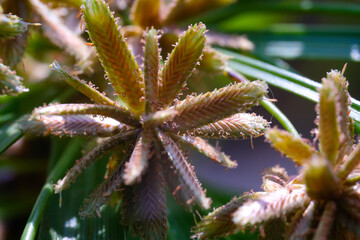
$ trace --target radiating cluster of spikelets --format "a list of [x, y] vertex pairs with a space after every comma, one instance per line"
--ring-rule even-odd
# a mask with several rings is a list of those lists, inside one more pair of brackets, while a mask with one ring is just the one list
[[191, 26], [181, 36], [163, 65], [160, 65], [159, 32], [152, 28], [144, 33], [144, 67], [140, 68], [128, 46], [121, 31], [106, 3], [101, 0], [86, 0], [82, 8], [84, 20], [91, 40], [96, 50], [107, 77], [118, 97], [112, 99], [102, 94], [91, 85], [62, 69], [56, 61], [50, 67], [60, 74], [65, 81], [95, 102], [95, 104], [56, 104], [37, 108], [29, 118], [22, 122], [23, 130], [29, 134], [64, 136], [84, 135], [98, 137], [104, 137], [101, 142], [81, 158], [54, 186], [56, 194], [67, 189], [85, 169], [97, 159], [112, 151], [104, 181], [85, 202], [81, 210], [81, 216], [90, 216], [95, 213], [100, 214], [100, 207], [106, 203], [114, 192], [122, 191], [123, 223], [136, 233], [147, 239], [165, 239], [167, 227], [165, 186], [178, 202], [190, 210], [195, 202], [205, 209], [210, 207], [211, 201], [199, 182], [191, 165], [187, 160], [181, 144], [190, 146], [218, 163], [230, 168], [238, 166], [229, 157], [208, 143], [204, 138], [222, 138], [255, 137], [261, 135], [268, 126], [268, 122], [259, 116], [245, 112], [264, 98], [267, 92], [267, 85], [260, 81], [238, 83], [196, 96], [187, 96], [182, 100], [178, 98], [192, 72], [198, 63], [204, 51], [206, 42], [205, 25], [201, 23]]
[[360, 175], [360, 144], [353, 145], [353, 124], [349, 116], [350, 110], [349, 95], [347, 89], [348, 84], [342, 73], [333, 70], [323, 79], [319, 103], [317, 107], [318, 113], [318, 129], [319, 151], [308, 144], [306, 140], [294, 136], [287, 132], [275, 128], [267, 131], [265, 135], [273, 147], [290, 158], [297, 164], [303, 166], [300, 174], [293, 178], [289, 178], [284, 169], [277, 167], [265, 171], [263, 179], [263, 192], [250, 193], [235, 199], [206, 216], [202, 220], [194, 229], [196, 238], [201, 239], [214, 238], [233, 233], [240, 230], [251, 228], [259, 229], [261, 238], [270, 239], [360, 239], [360, 191], [359, 187]]

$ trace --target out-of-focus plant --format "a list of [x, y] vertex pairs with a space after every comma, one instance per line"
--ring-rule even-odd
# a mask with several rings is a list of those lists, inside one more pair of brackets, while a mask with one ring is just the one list
[[195, 228], [195, 236], [200, 239], [212, 238], [232, 233], [239, 230], [256, 228], [260, 230], [260, 237], [267, 239], [356, 239], [360, 237], [359, 226], [360, 193], [358, 183], [360, 179], [360, 144], [353, 145], [353, 123], [349, 116], [350, 97], [347, 90], [348, 84], [342, 73], [333, 70], [323, 79], [319, 103], [317, 107], [318, 112], [316, 137], [319, 141], [319, 150], [315, 149], [309, 142], [277, 128], [269, 129], [266, 133], [266, 138], [274, 148], [291, 159], [297, 164], [303, 166], [299, 176], [290, 178], [283, 168], [276, 167], [265, 171], [263, 178], [263, 186], [264, 192], [252, 192], [234, 200], [206, 216]]

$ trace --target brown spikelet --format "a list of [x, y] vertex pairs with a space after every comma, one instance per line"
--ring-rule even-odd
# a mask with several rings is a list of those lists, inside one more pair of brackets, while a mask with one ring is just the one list
[[237, 198], [232, 199], [229, 203], [216, 209], [203, 218], [192, 230], [194, 231], [194, 235], [191, 237], [198, 239], [213, 239], [229, 235], [236, 231], [237, 227], [235, 223], [234, 224], [232, 220], [232, 216], [237, 209], [247, 200], [249, 199], [249, 196], [245, 196]]
[[84, 80], [81, 80], [77, 77], [72, 75], [66, 71], [62, 69], [60, 65], [55, 61], [50, 65], [50, 68], [58, 72], [61, 76], [63, 80], [64, 80], [70, 85], [91, 99], [97, 103], [103, 105], [117, 106], [117, 104], [113, 101], [99, 92], [93, 87], [89, 86]]
[[184, 130], [196, 128], [230, 116], [238, 112], [242, 112], [248, 109], [252, 106], [257, 105], [266, 93], [267, 87], [265, 83], [260, 81], [256, 81], [249, 83], [239, 83], [193, 97], [189, 96], [184, 100], [172, 107], [180, 113], [173, 119], [173, 125], [174, 130]]
[[41, 115], [39, 114], [48, 115], [62, 115], [83, 114], [87, 114], [98, 115], [112, 118], [121, 122], [135, 127], [139, 126], [139, 122], [135, 118], [129, 111], [122, 107], [94, 104], [50, 104], [49, 106], [36, 108], [33, 112], [33, 115]]
[[85, 200], [83, 205], [80, 210], [80, 216], [85, 217], [89, 217], [94, 215], [96, 212], [99, 217], [100, 215], [100, 207], [107, 203], [109, 200], [111, 196], [115, 191], [119, 191], [122, 183], [122, 178], [123, 166], [121, 165], [117, 167], [117, 168], [104, 182], [99, 185], [95, 191], [91, 194], [90, 198]]
[[338, 93], [337, 89], [333, 81], [323, 79], [323, 85], [320, 91], [320, 98], [318, 107], [319, 109], [319, 128], [319, 143], [320, 151], [324, 156], [327, 160], [334, 164], [338, 156], [340, 131], [339, 126], [337, 120], [337, 113], [338, 109], [336, 97]]
[[141, 181], [141, 177], [144, 173], [147, 168], [149, 159], [151, 155], [150, 156], [150, 151], [152, 140], [152, 133], [149, 129], [145, 129], [142, 133], [136, 144], [131, 156], [128, 162], [127, 163], [126, 162], [123, 179], [124, 177], [124, 183], [127, 185], [131, 185], [135, 183], [136, 181], [139, 182]]
[[83, 170], [91, 164], [97, 159], [115, 148], [120, 144], [131, 139], [135, 138], [137, 131], [135, 130], [129, 130], [129, 131], [115, 135], [99, 144], [87, 154], [83, 157], [81, 159], [77, 160], [75, 165], [68, 171], [64, 178], [60, 179], [54, 186], [55, 193], [58, 193], [68, 188], [70, 184], [76, 180], [77, 176], [81, 174]]
[[33, 115], [30, 119], [23, 122], [23, 130], [30, 134], [39, 135], [73, 136], [79, 135], [88, 136], [111, 136], [115, 134], [129, 129], [129, 127], [113, 119], [109, 118], [105, 118], [95, 117], [91, 115], [63, 115], [65, 116], [57, 115]]
[[166, 196], [164, 187], [165, 187], [164, 179], [162, 173], [161, 164], [158, 159], [153, 158], [150, 162], [148, 171], [144, 175], [142, 182], [143, 183], [136, 187], [136, 191], [138, 195], [138, 207], [136, 216], [138, 219], [139, 224], [139, 228], [144, 239], [152, 240], [153, 239], [166, 239], [167, 226], [166, 207]]
[[265, 130], [269, 127], [269, 122], [268, 122], [260, 116], [254, 114], [244, 113], [239, 113], [223, 119], [192, 130], [186, 131], [191, 135], [199, 136], [209, 138], [235, 139], [239, 138], [256, 137], [261, 136]]
[[165, 107], [169, 105], [177, 96], [181, 90], [184, 86], [186, 81], [189, 77], [194, 68], [199, 60], [205, 45], [205, 25], [201, 23], [190, 27], [189, 28], [186, 33], [180, 38], [175, 47], [165, 62], [161, 76], [162, 78], [162, 84], [159, 89], [159, 100], [161, 105]]
[[235, 168], [237, 167], [237, 163], [235, 161], [231, 161], [229, 156], [219, 150], [215, 148], [211, 145], [205, 140], [199, 137], [193, 137], [185, 135], [184, 135], [180, 137], [177, 135], [170, 135], [174, 138], [179, 140], [184, 144], [189, 146], [210, 158], [215, 162], [229, 168]]
[[144, 83], [141, 71], [127, 45], [123, 36], [119, 30], [117, 25], [106, 3], [102, 0], [86, 0], [83, 9], [84, 18], [91, 39], [94, 44], [101, 62], [112, 85], [127, 108], [138, 116], [143, 113], [145, 104], [144, 97]]
[[338, 176], [339, 176], [340, 179], [344, 179], [348, 177], [348, 176], [356, 167], [360, 167], [360, 144], [358, 144], [355, 149], [351, 152], [350, 156], [346, 159], [344, 164], [342, 165]]
[[153, 26], [154, 27], [159, 27], [161, 19], [160, 18], [160, 12], [162, 9], [163, 0], [154, 0], [150, 1], [146, 0], [136, 0], [133, 5], [132, 7], [131, 16], [130, 16], [134, 23], [144, 28]]
[[[145, 89], [146, 113], [152, 112], [157, 109], [157, 102], [159, 82], [159, 69], [160, 53], [158, 45], [158, 36], [157, 32], [153, 27], [147, 34], [145, 38], [146, 40], [145, 44], [144, 65], [144, 71]], [[148, 2], [152, 4], [152, 1], [137, 1], [140, 2]]]
[[157, 131], [158, 137], [162, 144], [168, 156], [171, 161], [176, 172], [182, 179], [183, 184], [184, 184], [189, 188], [192, 193], [194, 197], [196, 202], [204, 208], [207, 209], [210, 207], [211, 200], [208, 198], [206, 198], [205, 192], [202, 188], [190, 164], [186, 160], [183, 154], [176, 143], [166, 134], [159, 131]]
[[192, 201], [193, 196], [191, 191], [185, 183], [184, 185], [182, 178], [176, 173], [176, 169], [173, 166], [168, 158], [164, 153], [164, 159], [162, 162], [162, 167], [164, 175], [164, 179], [166, 180], [166, 184], [168, 189], [170, 193], [175, 199], [177, 203], [185, 208], [186, 210], [191, 211], [192, 208], [194, 204], [194, 201]]
[[265, 193], [256, 193], [254, 200], [250, 200], [245, 203], [234, 213], [233, 217], [233, 221], [239, 226], [243, 227], [249, 225], [247, 224], [253, 225], [265, 222], [266, 221], [284, 216], [308, 204], [309, 200], [306, 194], [305, 189], [297, 189], [290, 192], [286, 189], [281, 189], [275, 192]]
[[65, 49], [67, 52], [75, 57], [78, 63], [77, 64], [83, 69], [90, 67], [91, 59], [94, 55], [94, 51], [89, 47], [81, 37], [77, 35], [67, 27], [54, 11], [50, 9], [43, 3], [39, 0], [30, 0], [30, 2], [36, 12], [36, 13], [40, 15], [43, 22], [43, 28], [46, 34], [50, 40], [60, 47]]
[[296, 163], [301, 165], [309, 161], [314, 154], [318, 154], [316, 150], [310, 146], [302, 139], [293, 135], [286, 131], [275, 128], [273, 128], [266, 131], [265, 136], [268, 141], [272, 144], [272, 147], [279, 151], [287, 156]]
[[264, 171], [262, 179], [263, 183], [261, 187], [267, 192], [272, 192], [278, 190], [282, 188], [285, 188], [289, 180], [289, 178], [285, 169], [278, 166], [276, 166], [271, 168]]

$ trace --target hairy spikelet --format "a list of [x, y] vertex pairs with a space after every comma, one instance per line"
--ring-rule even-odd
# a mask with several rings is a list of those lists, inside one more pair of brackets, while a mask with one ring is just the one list
[[298, 211], [300, 212], [299, 221], [294, 223], [290, 227], [288, 235], [290, 240], [303, 239], [308, 236], [311, 232], [310, 228], [315, 214], [315, 204], [312, 200], [308, 206], [305, 211]]
[[301, 165], [309, 161], [313, 155], [317, 154], [316, 150], [310, 146], [302, 139], [293, 135], [286, 131], [275, 128], [273, 128], [266, 131], [265, 136], [267, 140], [271, 143], [272, 147], [284, 154], [296, 163]]
[[219, 150], [215, 148], [211, 145], [205, 140], [199, 137], [193, 137], [185, 135], [182, 136], [172, 135], [175, 139], [179, 139], [182, 143], [189, 146], [210, 158], [215, 162], [229, 168], [235, 168], [237, 167], [237, 163], [235, 161], [231, 161], [229, 156]]
[[203, 55], [201, 59], [199, 67], [197, 69], [204, 72], [204, 73], [215, 74], [213, 73], [218, 74], [224, 71], [225, 70], [227, 57], [226, 57], [215, 50], [208, 45], [207, 45], [203, 53]]
[[11, 71], [9, 67], [5, 65], [0, 62], [0, 95], [10, 95], [15, 96], [24, 92], [28, 92], [29, 90], [22, 85], [22, 78], [17, 75], [15, 71]]
[[118, 94], [120, 99], [124, 102], [125, 106], [136, 115], [139, 115], [143, 113], [145, 104], [144, 97], [144, 83], [141, 72], [120, 31], [106, 3], [101, 0], [86, 0], [83, 9], [84, 17], [90, 37], [96, 48], [99, 58], [112, 85]]
[[140, 125], [135, 118], [129, 111], [122, 107], [104, 105], [92, 104], [50, 104], [49, 106], [36, 108], [33, 112], [33, 115], [38, 115], [42, 114], [49, 115], [60, 115], [83, 114], [90, 114], [103, 116], [112, 118], [121, 122], [135, 127]]
[[136, 187], [138, 196], [138, 209], [137, 216], [139, 223], [139, 227], [142, 233], [142, 238], [149, 240], [157, 239], [156, 240], [166, 239], [167, 222], [166, 211], [166, 196], [164, 187], [165, 187], [164, 179], [162, 173], [161, 164], [158, 159], [151, 159], [148, 170], [143, 177], [142, 184]]
[[[145, 102], [146, 113], [152, 112], [156, 110], [157, 106], [157, 102], [159, 81], [158, 82], [159, 74], [159, 69], [160, 53], [158, 45], [158, 36], [157, 32], [154, 28], [150, 28], [152, 29], [147, 33], [145, 38], [146, 40], [145, 44], [144, 63], [144, 69], [145, 91], [145, 98], [146, 104]], [[137, 1], [140, 2], [147, 2], [153, 5], [152, 1]]]
[[150, 150], [152, 142], [153, 135], [151, 129], [144, 129], [141, 135], [136, 144], [132, 154], [128, 162], [126, 163], [123, 177], [125, 185], [131, 185], [137, 182], [141, 182], [141, 177], [147, 168], [150, 155]]
[[182, 152], [176, 143], [166, 134], [159, 131], [157, 131], [158, 137], [170, 159], [177, 174], [182, 178], [182, 182], [190, 189], [196, 202], [204, 208], [207, 209], [210, 207], [211, 200], [208, 198], [206, 198], [205, 192], [202, 188], [194, 172], [192, 167], [186, 160]]
[[242, 112], [259, 103], [266, 93], [267, 87], [265, 83], [260, 81], [256, 81], [249, 83], [239, 83], [232, 85], [210, 92], [196, 96], [189, 96], [184, 100], [170, 108], [176, 109], [179, 113], [173, 120], [172, 126], [174, 130], [184, 130], [196, 128], [230, 116], [238, 112]]
[[268, 128], [269, 124], [266, 120], [261, 117], [254, 114], [243, 113], [239, 113], [223, 119], [192, 130], [187, 131], [188, 134], [198, 136], [209, 138], [235, 139], [239, 138], [256, 137], [263, 135], [264, 130]]
[[91, 59], [94, 54], [93, 50], [88, 46], [86, 44], [84, 40], [67, 27], [54, 11], [50, 9], [43, 3], [39, 0], [28, 0], [32, 5], [34, 10], [40, 15], [43, 22], [43, 28], [45, 32], [49, 39], [57, 45], [66, 50], [70, 54], [74, 56], [78, 62], [77, 64], [83, 69], [88, 68], [91, 62]]
[[182, 206], [187, 210], [191, 211], [192, 208], [194, 204], [192, 192], [188, 187], [183, 181], [181, 177], [176, 173], [176, 169], [173, 166], [168, 158], [169, 157], [164, 154], [163, 155], [162, 167], [164, 174], [164, 179], [165, 177], [167, 187], [169, 191], [175, 199], [178, 204]]
[[139, 199], [135, 195], [135, 187], [133, 186], [126, 186], [125, 184], [123, 192], [122, 205], [122, 224], [123, 224], [129, 228], [129, 230], [135, 233], [139, 231], [138, 227], [137, 216], [136, 218], [138, 204], [137, 203]]
[[276, 166], [269, 169], [266, 169], [263, 174], [262, 181], [263, 181], [262, 188], [267, 192], [272, 192], [278, 190], [282, 188], [285, 188], [289, 180], [289, 178], [285, 169], [278, 166]]
[[110, 199], [110, 197], [115, 191], [119, 191], [121, 189], [119, 189], [122, 183], [123, 183], [122, 178], [123, 166], [118, 166], [116, 170], [102, 183], [98, 186], [96, 190], [91, 194], [90, 198], [85, 200], [83, 205], [80, 210], [80, 216], [85, 217], [90, 217], [94, 215], [96, 212], [99, 217], [100, 215], [100, 207], [107, 203]]
[[340, 182], [335, 174], [329, 161], [320, 156], [312, 157], [311, 163], [310, 161], [303, 169], [306, 186], [306, 190], [308, 195], [313, 199], [319, 200], [330, 199], [334, 196], [339, 194], [340, 188]]
[[57, 115], [34, 115], [26, 121], [22, 122], [23, 130], [30, 134], [39, 135], [71, 136], [81, 135], [86, 136], [111, 136], [122, 131], [129, 129], [127, 126], [111, 118], [107, 118], [95, 117], [91, 115], [63, 115], [65, 116]]
[[309, 201], [309, 199], [306, 194], [305, 189], [297, 189], [290, 192], [286, 189], [281, 189], [275, 192], [265, 193], [256, 193], [256, 199], [248, 201], [241, 206], [233, 215], [233, 221], [240, 227], [244, 227], [248, 225], [254, 225], [262, 223], [270, 220], [276, 218], [287, 215], [295, 210], [303, 207], [307, 205]]
[[349, 94], [347, 90], [348, 88], [348, 83], [345, 77], [340, 72], [336, 70], [332, 70], [331, 72], [327, 73], [326, 79], [329, 81], [333, 81], [338, 91], [337, 97], [337, 119], [340, 133], [340, 137], [339, 142], [340, 140], [339, 152], [337, 161], [341, 161], [345, 155], [349, 153], [350, 147], [352, 143], [353, 138], [351, 129], [352, 121], [349, 116], [350, 108], [351, 103]]
[[61, 76], [63, 80], [64, 80], [70, 85], [91, 99], [97, 103], [103, 105], [117, 106], [117, 104], [113, 101], [105, 96], [99, 92], [93, 87], [88, 84], [83, 80], [81, 80], [77, 77], [72, 75], [66, 71], [62, 69], [60, 65], [55, 61], [50, 66], [50, 68], [58, 72]]
[[184, 86], [186, 81], [190, 76], [191, 73], [199, 60], [204, 48], [206, 39], [205, 34], [205, 26], [201, 23], [190, 27], [189, 28], [186, 33], [180, 38], [175, 47], [169, 56], [164, 65], [163, 70], [161, 75], [162, 79], [162, 84], [159, 89], [159, 99], [161, 106], [168, 106], [177, 96], [180, 92]]
[[26, 31], [28, 27], [29, 23], [23, 22], [21, 18], [20, 18], [15, 15], [8, 14], [4, 14], [0, 13], [0, 37], [13, 37], [18, 35]]
[[314, 235], [314, 238], [312, 239], [327, 240], [330, 235], [330, 233], [335, 216], [336, 212], [336, 204], [332, 201], [328, 201], [330, 202], [327, 202], [324, 208], [324, 210]]
[[320, 98], [318, 107], [319, 109], [319, 128], [319, 143], [320, 151], [324, 156], [327, 160], [334, 164], [337, 159], [339, 147], [339, 141], [340, 131], [337, 119], [338, 106], [337, 105], [337, 96], [338, 92], [335, 85], [333, 81], [323, 80], [323, 85], [320, 91]]
[[131, 18], [135, 24], [140, 26], [144, 28], [153, 26], [154, 27], [159, 27], [161, 19], [160, 18], [160, 13], [163, 2], [163, 0], [155, 0], [151, 1], [145, 0], [136, 0], [132, 7], [131, 16]]
[[4, 64], [11, 67], [11, 68], [15, 68], [16, 66], [21, 60], [25, 52], [25, 50], [27, 42], [27, 35], [28, 34], [24, 33], [12, 38], [0, 38], [0, 57], [3, 61]]
[[83, 170], [91, 164], [97, 159], [110, 151], [114, 149], [120, 144], [126, 141], [128, 141], [136, 137], [137, 131], [135, 130], [129, 130], [129, 131], [115, 135], [99, 144], [87, 154], [83, 157], [81, 159], [77, 160], [75, 165], [68, 171], [64, 178], [59, 180], [54, 186], [55, 193], [58, 193], [68, 188], [70, 184], [76, 180], [77, 176], [81, 174]]
[[346, 159], [344, 164], [342, 165], [338, 176], [339, 176], [339, 178], [343, 180], [343, 179], [347, 178], [356, 167], [360, 167], [360, 144], [358, 144], [355, 149], [351, 152], [350, 156]]
[[237, 227], [232, 220], [232, 216], [237, 209], [247, 200], [248, 200], [251, 195], [244, 196], [237, 198], [232, 199], [229, 203], [216, 209], [203, 218], [192, 230], [194, 231], [194, 235], [191, 237], [198, 239], [213, 239], [229, 235], [236, 231]]

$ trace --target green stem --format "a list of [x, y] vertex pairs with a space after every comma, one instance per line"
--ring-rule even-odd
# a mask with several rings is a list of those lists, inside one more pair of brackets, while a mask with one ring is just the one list
[[74, 159], [77, 155], [81, 146], [82, 142], [77, 139], [73, 139], [68, 145], [68, 146], [64, 152], [54, 168], [49, 175], [44, 186], [43, 186], [30, 215], [20, 240], [31, 240], [35, 238], [42, 216], [46, 208], [51, 196], [54, 194], [54, 190], [52, 184], [54, 182], [60, 178], [65, 172], [69, 168], [70, 168], [74, 161]]
[[280, 109], [276, 107], [276, 105], [271, 102], [266, 100], [261, 100], [260, 103], [267, 111], [273, 115], [286, 130], [298, 137], [299, 137], [299, 135], [297, 131], [289, 119], [282, 113]]

